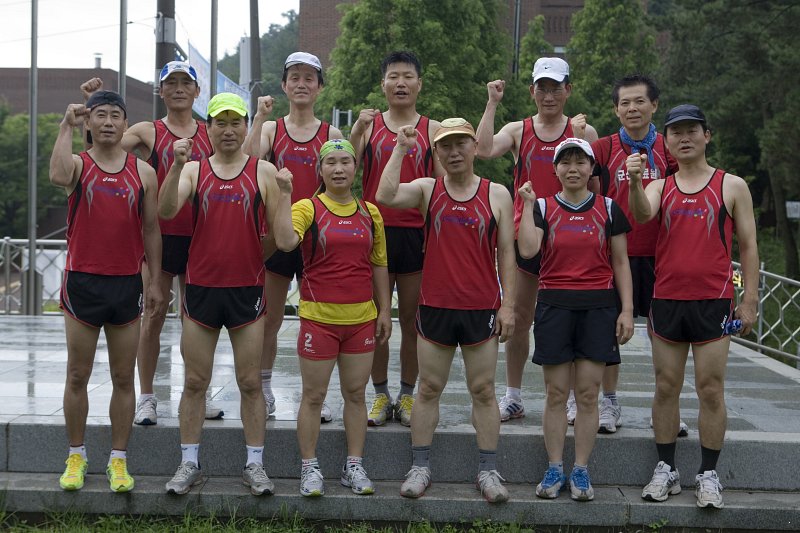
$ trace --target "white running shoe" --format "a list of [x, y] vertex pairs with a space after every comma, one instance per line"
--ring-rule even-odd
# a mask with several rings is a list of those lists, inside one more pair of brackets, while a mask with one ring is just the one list
[[410, 498], [418, 498], [424, 495], [425, 491], [431, 484], [431, 472], [428, 467], [412, 466], [400, 488], [400, 492], [402, 496]]
[[[688, 426], [681, 418], [679, 421], [679, 428], [677, 436], [680, 437], [684, 437], [688, 436], [689, 430]], [[649, 423], [651, 428], [653, 427], [653, 420], [651, 416]]]
[[374, 486], [372, 482], [368, 477], [362, 465], [358, 464], [350, 465], [343, 465], [340, 481], [342, 486], [349, 487], [354, 494], [361, 495], [369, 495], [374, 493]]
[[601, 401], [599, 411], [599, 423], [598, 432], [605, 434], [615, 433], [620, 424], [621, 412], [621, 407], [618, 405], [613, 405], [610, 399], [604, 397]]
[[723, 489], [721, 485], [715, 470], [710, 470], [696, 476], [696, 485], [695, 494], [697, 501], [697, 506], [701, 508], [711, 507], [721, 509], [724, 507], [721, 494]]
[[501, 483], [504, 479], [495, 469], [488, 471], [480, 471], [477, 476], [476, 487], [481, 493], [484, 498], [490, 503], [499, 503], [507, 501], [509, 497], [508, 491]]
[[679, 494], [681, 492], [680, 477], [677, 469], [674, 470], [668, 465], [661, 460], [657, 465], [651, 480], [644, 488], [642, 494], [642, 498], [647, 500], [660, 502], [668, 500], [669, 495]]
[[146, 398], [140, 397], [137, 403], [136, 412], [134, 420], [134, 424], [141, 425], [157, 425], [157, 399], [154, 395]]
[[320, 419], [321, 423], [328, 423], [332, 421], [333, 417], [332, 411], [326, 401], [324, 400], [321, 408]]
[[175, 474], [169, 482], [165, 486], [167, 493], [180, 494], [185, 494], [189, 492], [192, 486], [198, 483], [202, 480], [202, 472], [196, 464], [190, 461], [185, 461], [180, 464]]
[[500, 419], [502, 423], [511, 419], [524, 417], [525, 413], [524, 406], [521, 399], [515, 399], [508, 396], [504, 396], [499, 403]]
[[570, 394], [568, 398], [566, 406], [567, 414], [567, 421], [568, 425], [574, 425], [575, 420], [577, 413], [577, 405], [575, 400], [574, 395]]
[[208, 400], [205, 407], [205, 414], [204, 418], [208, 420], [213, 420], [222, 419], [224, 415], [224, 411], [220, 408], [215, 406]]
[[265, 392], [262, 390], [264, 397], [267, 417], [274, 414], [276, 410], [276, 399], [274, 395], [271, 391]]
[[300, 493], [302, 496], [309, 497], [316, 497], [324, 495], [324, 479], [319, 468], [317, 467], [306, 467], [301, 469]]

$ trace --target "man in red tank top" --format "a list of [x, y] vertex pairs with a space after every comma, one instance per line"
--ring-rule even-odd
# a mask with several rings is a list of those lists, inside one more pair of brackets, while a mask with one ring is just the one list
[[247, 452], [243, 480], [254, 495], [271, 494], [275, 488], [262, 466], [266, 417], [259, 370], [263, 339], [264, 294], [263, 289], [264, 270], [261, 237], [265, 203], [268, 221], [273, 217], [277, 188], [274, 178], [277, 171], [272, 164], [247, 156], [241, 149], [247, 130], [247, 106], [241, 98], [231, 93], [219, 93], [210, 100], [208, 108], [209, 137], [214, 148], [214, 155], [203, 161], [188, 161], [192, 146], [192, 139], [181, 139], [174, 143], [175, 160], [159, 193], [159, 214], [166, 219], [173, 218], [187, 201], [192, 200], [194, 206], [195, 230], [187, 264], [187, 287], [183, 305], [185, 319], [181, 341], [184, 350], [185, 378], [179, 413], [182, 459], [175, 475], [166, 485], [167, 493], [186, 494], [202, 477], [198, 458], [203, 419], [203, 399], [210, 381], [215, 349], [221, 327], [226, 326], [233, 348], [237, 382], [241, 397], [241, 415]]
[[[504, 343], [514, 330], [513, 299], [514, 291], [513, 204], [506, 188], [475, 175], [472, 168], [477, 149], [474, 129], [465, 119], [446, 119], [433, 137], [436, 155], [446, 171], [443, 178], [422, 177], [408, 183], [401, 183], [401, 166], [409, 148], [415, 146], [419, 134], [413, 125], [400, 127], [395, 148], [383, 173], [377, 193], [377, 200], [388, 207], [415, 209], [426, 218], [426, 252], [417, 321], [420, 388], [416, 397], [411, 424], [413, 464], [401, 488], [401, 495], [412, 498], [421, 497], [431, 482], [430, 453], [433, 436], [439, 417], [439, 399], [447, 382], [456, 347], [461, 346], [473, 408], [471, 419], [478, 435], [479, 463], [476, 485], [488, 502], [506, 502], [508, 495], [496, 466], [500, 421], [494, 386], [499, 340]], [[499, 266], [499, 284], [503, 290], [500, 298], [495, 257]], [[444, 284], [451, 290], [441, 290]]]
[[[478, 157], [492, 159], [511, 152], [515, 161], [513, 192], [529, 181], [538, 197], [552, 196], [562, 189], [553, 168], [553, 155], [557, 144], [569, 137], [583, 138], [590, 142], [597, 140], [597, 134], [594, 128], [586, 123], [586, 117], [581, 113], [570, 119], [562, 112], [572, 90], [568, 64], [560, 58], [540, 58], [534, 65], [530, 93], [536, 105], [537, 115], [507, 124], [494, 135], [494, 122], [496, 110], [503, 97], [505, 81], [497, 80], [487, 83], [489, 97], [483, 116], [477, 130], [478, 144]], [[501, 421], [525, 416], [521, 395], [522, 376], [530, 347], [530, 331], [533, 320], [538, 288], [539, 256], [526, 260], [517, 253], [518, 270], [515, 299], [515, 332], [506, 346], [506, 366], [507, 390], [500, 402]], [[514, 202], [515, 236], [518, 229], [523, 203], [519, 195], [515, 195]]]
[[[205, 123], [195, 120], [192, 115], [192, 105], [200, 93], [196, 70], [184, 61], [172, 61], [164, 65], [160, 73], [159, 94], [167, 109], [167, 115], [160, 120], [139, 122], [128, 129], [121, 140], [123, 149], [150, 163], [156, 171], [160, 188], [174, 159], [172, 149], [174, 141], [184, 138], [193, 139], [192, 160], [205, 159], [213, 153], [208, 137]], [[134, 424], [142, 425], [153, 425], [157, 423], [157, 399], [154, 393], [153, 385], [160, 349], [160, 336], [166, 316], [173, 280], [177, 275], [182, 296], [185, 289], [185, 272], [192, 232], [191, 208], [187, 205], [174, 220], [160, 220], [162, 239], [162, 264], [158, 276], [152, 279], [154, 284], [161, 292], [165, 305], [155, 313], [146, 313], [142, 324], [137, 358], [140, 392]], [[81, 85], [81, 90], [86, 98], [102, 87], [102, 79], [93, 78]], [[224, 414], [221, 410], [209, 404], [207, 408], [206, 418], [219, 418]], [[143, 277], [144, 286], [148, 288], [152, 280], [145, 269]], [[176, 295], [176, 301], [180, 301], [180, 295]]]
[[[292, 202], [311, 197], [320, 185], [317, 169], [320, 146], [328, 140], [343, 138], [340, 130], [314, 116], [314, 104], [324, 84], [321, 63], [317, 57], [306, 52], [294, 52], [287, 57], [283, 71], [282, 88], [289, 101], [289, 114], [277, 120], [267, 120], [272, 111], [273, 96], [258, 97], [258, 106], [243, 149], [249, 155], [270, 161], [279, 169], [288, 168], [294, 176]], [[286, 298], [293, 277], [299, 283], [303, 273], [302, 253], [299, 247], [291, 252], [275, 251], [265, 261], [266, 275], [265, 287], [267, 302], [264, 345], [261, 367], [262, 390], [269, 415], [276, 411], [275, 398], [271, 385], [272, 373], [277, 351], [277, 336], [283, 320]], [[325, 402], [321, 412], [321, 422], [332, 421], [332, 412]]]
[[[112, 451], [106, 471], [112, 492], [126, 492], [133, 489], [134, 481], [127, 471], [126, 451], [135, 409], [134, 375], [143, 293], [140, 271], [144, 252], [151, 274], [157, 274], [161, 261], [161, 242], [157, 218], [157, 183], [155, 173], [147, 164], [126, 153], [120, 144], [127, 124], [125, 102], [116, 92], [98, 91], [84, 104], [68, 105], [50, 160], [50, 182], [64, 188], [69, 197], [70, 213], [68, 220], [68, 258], [61, 295], [61, 304], [64, 312], [68, 357], [63, 407], [70, 448], [66, 469], [59, 482], [64, 491], [82, 489], [88, 464], [84, 439], [88, 406], [87, 383], [91, 375], [100, 329], [104, 329], [107, 340], [110, 371], [114, 377], [110, 409]], [[72, 155], [73, 130], [84, 123], [93, 137], [95, 146], [80, 155]], [[145, 292], [148, 312], [152, 313], [162, 305], [160, 293], [152, 288]]]
[[[655, 279], [655, 248], [658, 229], [658, 220], [644, 225], [634, 223], [628, 204], [628, 178], [625, 161], [632, 152], [647, 153], [648, 159], [643, 174], [643, 183], [648, 183], [674, 173], [677, 165], [667, 149], [663, 135], [657, 131], [651, 120], [658, 107], [660, 91], [654, 80], [647, 76], [634, 74], [622, 78], [616, 81], [612, 90], [612, 102], [622, 127], [617, 133], [602, 138], [591, 144], [597, 160], [590, 188], [594, 192], [612, 198], [621, 208], [634, 227], [627, 235], [628, 253], [633, 283], [634, 317], [648, 317]], [[608, 365], [605, 370], [603, 381], [603, 398], [600, 404], [599, 433], [615, 433], [620, 422], [622, 411], [617, 399], [620, 365]], [[679, 436], [688, 436], [688, 427], [681, 420]], [[574, 391], [569, 394], [574, 405]]]
[[[363, 160], [364, 167], [362, 186], [364, 200], [375, 203], [375, 194], [381, 174], [395, 148], [397, 133], [404, 125], [413, 124], [417, 130], [417, 144], [408, 150], [401, 169], [401, 182], [406, 183], [424, 176], [442, 176], [444, 171], [432, 153], [430, 139], [440, 124], [417, 112], [417, 100], [422, 86], [421, 65], [416, 55], [408, 51], [395, 51], [386, 56], [381, 64], [381, 86], [387, 100], [388, 110], [382, 113], [377, 109], [362, 109], [351, 131], [350, 140], [355, 148], [358, 160]], [[376, 346], [371, 377], [376, 395], [368, 415], [368, 425], [379, 426], [394, 418], [408, 427], [414, 399], [413, 394], [418, 374], [416, 334], [414, 323], [420, 288], [423, 256], [423, 217], [414, 209], [398, 210], [379, 205], [385, 225], [390, 283], [392, 290], [396, 287], [401, 338], [400, 349], [400, 392], [394, 399], [389, 390], [388, 379], [389, 343]]]
[[[642, 224], [659, 217], [659, 232], [656, 250], [656, 280], [650, 314], [656, 387], [653, 403], [653, 426], [659, 460], [651, 480], [641, 493], [644, 500], [663, 501], [680, 491], [680, 478], [675, 463], [676, 435], [678, 431], [679, 402], [689, 347], [694, 357], [695, 381], [699, 402], [698, 424], [701, 448], [701, 464], [695, 479], [695, 493], [698, 507], [723, 508], [722, 487], [715, 468], [725, 435], [727, 418], [724, 396], [724, 381], [731, 336], [725, 326], [735, 318], [741, 321], [741, 336], [750, 332], [756, 317], [759, 264], [751, 194], [745, 180], [707, 165], [706, 147], [712, 137], [704, 115], [696, 105], [684, 104], [669, 110], [665, 120], [666, 146], [678, 162], [677, 174], [653, 182], [643, 189], [642, 175], [647, 155], [633, 153], [626, 161], [630, 182], [629, 208], [637, 221]], [[731, 261], [732, 233], [736, 229], [744, 286], [742, 299], [734, 311]]]

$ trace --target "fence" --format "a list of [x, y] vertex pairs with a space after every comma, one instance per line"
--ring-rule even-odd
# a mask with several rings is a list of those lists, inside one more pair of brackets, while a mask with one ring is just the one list
[[[66, 241], [52, 239], [38, 240], [35, 265], [37, 284], [36, 292], [40, 295], [36, 308], [30, 312], [24, 306], [24, 285], [27, 281], [28, 256], [27, 252], [28, 240], [5, 237], [0, 243], [0, 270], [2, 277], [0, 285], [0, 314], [15, 314], [60, 313], [58, 306], [62, 275], [66, 257]], [[733, 337], [734, 341], [800, 367], [800, 282], [762, 270], [760, 272], [759, 289], [758, 320], [751, 334], [745, 338]], [[297, 284], [293, 280], [286, 302], [286, 314], [296, 314], [299, 296]], [[175, 295], [177, 291], [173, 289], [170, 302], [170, 312], [173, 316], [177, 311]], [[741, 296], [742, 288], [737, 287], [737, 298]], [[737, 270], [735, 282], [741, 278]], [[740, 269], [739, 263], [734, 263], [735, 268]]]

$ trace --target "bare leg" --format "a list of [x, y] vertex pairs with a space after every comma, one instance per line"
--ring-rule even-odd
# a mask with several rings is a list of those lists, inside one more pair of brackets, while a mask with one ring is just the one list
[[131, 431], [135, 409], [135, 401], [134, 378], [138, 342], [140, 337], [139, 322], [137, 321], [131, 324], [123, 326], [112, 326], [107, 324], [104, 328], [108, 346], [110, 370], [113, 388], [109, 409], [109, 413], [112, 429], [112, 449], [126, 450]]
[[205, 394], [210, 382], [213, 365], [214, 353], [220, 332], [218, 329], [206, 328], [189, 319], [184, 319], [181, 341], [185, 371], [184, 387], [181, 398], [179, 416], [181, 443], [188, 444], [198, 444], [200, 440], [205, 411]]
[[347, 447], [348, 456], [363, 457], [364, 448], [367, 426], [367, 413], [365, 401], [365, 389], [369, 381], [373, 352], [359, 354], [339, 354], [338, 359], [341, 393], [344, 400], [343, 419], [346, 433]]
[[652, 340], [656, 390], [653, 401], [652, 413], [655, 438], [657, 444], [666, 444], [674, 442], [679, 429], [679, 399], [683, 384], [685, 367], [688, 356], [689, 343], [671, 343], [653, 335]]
[[266, 310], [266, 316], [264, 322], [264, 335], [261, 365], [261, 370], [272, 370], [277, 355], [277, 337], [283, 321], [286, 299], [291, 280], [287, 278], [267, 272], [265, 280]]
[[90, 327], [76, 320], [64, 312], [68, 358], [63, 403], [66, 430], [70, 445], [77, 446], [84, 444], [85, 431], [88, 412], [88, 399], [87, 386], [92, 370], [99, 333], [99, 328]]
[[[398, 298], [398, 308], [399, 322], [401, 334], [400, 355], [401, 380], [406, 384], [415, 385], [418, 377], [419, 369], [417, 354], [417, 333], [415, 327], [415, 322], [422, 276], [420, 273], [402, 275], [396, 276], [396, 282]], [[388, 342], [381, 345], [386, 348], [388, 355]]]
[[260, 368], [263, 350], [264, 328], [264, 316], [250, 324], [229, 330], [229, 334], [233, 350], [237, 384], [240, 392], [240, 414], [244, 431], [245, 442], [249, 446], [264, 446], [266, 414], [266, 409], [261, 387]]
[[577, 414], [575, 424], [575, 463], [579, 465], [587, 465], [595, 442], [599, 422], [597, 398], [606, 364], [585, 359], [579, 359], [574, 362], [575, 372], [575, 395], [577, 407]]
[[520, 389], [522, 385], [522, 377], [525, 365], [529, 358], [530, 342], [530, 329], [533, 322], [538, 286], [538, 276], [534, 276], [518, 270], [515, 286], [515, 304], [514, 308], [515, 320], [515, 326], [513, 334], [506, 344], [506, 370], [507, 386]]
[[570, 388], [570, 376], [573, 365], [571, 362], [557, 365], [542, 365], [546, 396], [542, 425], [546, 450], [549, 462], [562, 462], [564, 445], [567, 427], [567, 421], [565, 407]]
[[[313, 360], [299, 356], [299, 363], [302, 380], [303, 391], [297, 421], [297, 435], [300, 452], [302, 459], [310, 459], [316, 457], [316, 449], [320, 428], [320, 415], [322, 404], [326, 396], [329, 382], [336, 360]], [[366, 424], [366, 415], [363, 420]]]
[[418, 348], [419, 370], [419, 386], [415, 401], [411, 422], [412, 446], [429, 446], [432, 442], [433, 435], [439, 419], [439, 399], [448, 379], [454, 353], [456, 347], [445, 347], [434, 344], [418, 336], [417, 344]]
[[150, 283], [157, 283], [165, 304], [156, 312], [152, 314], [148, 308], [144, 309], [136, 359], [140, 384], [140, 393], [145, 394], [153, 394], [153, 384], [160, 352], [160, 335], [164, 325], [173, 277], [168, 273], [161, 271], [157, 280], [151, 280], [148, 269], [142, 268], [143, 291], [146, 295]]
[[730, 337], [725, 337], [717, 341], [701, 344], [694, 344], [692, 348], [695, 370], [695, 382], [699, 401], [699, 415], [698, 422], [701, 446], [719, 451], [722, 447], [727, 425], [727, 414], [724, 396], [724, 379], [730, 344]]
[[472, 423], [476, 430], [478, 447], [482, 450], [496, 450], [498, 445], [500, 424], [500, 416], [495, 393], [495, 380], [498, 351], [498, 337], [493, 337], [486, 342], [473, 346], [462, 346], [462, 350], [466, 372], [466, 382], [472, 398]]

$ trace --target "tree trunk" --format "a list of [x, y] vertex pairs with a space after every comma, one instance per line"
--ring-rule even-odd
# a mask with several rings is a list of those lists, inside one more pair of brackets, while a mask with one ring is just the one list
[[783, 244], [785, 268], [785, 276], [794, 279], [800, 279], [800, 262], [793, 230], [793, 224], [787, 217], [785, 200], [785, 192], [783, 186], [784, 173], [782, 172], [783, 166], [778, 164], [768, 170], [770, 182], [770, 187], [774, 200], [774, 206], [776, 218], [776, 227]]

